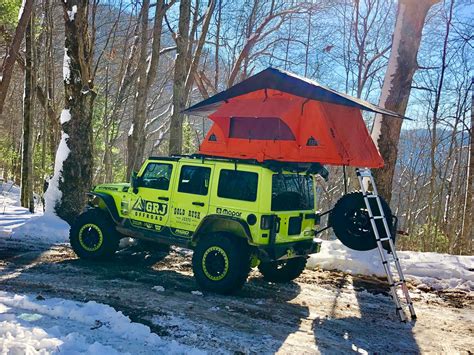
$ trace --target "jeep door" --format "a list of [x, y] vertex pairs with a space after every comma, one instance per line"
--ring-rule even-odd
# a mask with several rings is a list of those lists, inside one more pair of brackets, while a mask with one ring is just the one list
[[183, 162], [179, 164], [179, 174], [176, 175], [177, 179], [174, 188], [172, 200], [172, 207], [170, 219], [170, 224], [173, 234], [185, 237], [191, 236], [201, 221], [208, 213], [209, 207], [210, 183], [212, 176], [214, 164], [210, 163], [196, 164]]
[[169, 218], [171, 190], [177, 165], [176, 162], [169, 162], [149, 161], [147, 165], [140, 171], [138, 182], [138, 193], [134, 194], [131, 203], [130, 219], [133, 226], [144, 228], [160, 232], [169, 222]]

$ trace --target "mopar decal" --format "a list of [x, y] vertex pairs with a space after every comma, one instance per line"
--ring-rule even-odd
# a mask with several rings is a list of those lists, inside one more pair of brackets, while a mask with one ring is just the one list
[[242, 212], [236, 211], [231, 210], [226, 208], [222, 208], [218, 207], [217, 209], [216, 207], [216, 213], [219, 214], [235, 217], [240, 217], [242, 216]]
[[167, 211], [167, 204], [156, 202], [144, 200], [140, 197], [139, 197], [133, 206], [132, 210], [151, 214], [160, 215], [166, 215]]

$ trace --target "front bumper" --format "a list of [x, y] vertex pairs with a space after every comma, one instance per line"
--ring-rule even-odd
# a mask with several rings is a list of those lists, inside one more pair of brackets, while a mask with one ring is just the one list
[[314, 238], [301, 241], [292, 242], [288, 243], [282, 243], [270, 245], [266, 245], [258, 246], [259, 255], [259, 259], [263, 262], [273, 261], [278, 260], [284, 260], [293, 258], [298, 257], [305, 257], [311, 254], [318, 253], [321, 248], [321, 244], [322, 240], [318, 238]]

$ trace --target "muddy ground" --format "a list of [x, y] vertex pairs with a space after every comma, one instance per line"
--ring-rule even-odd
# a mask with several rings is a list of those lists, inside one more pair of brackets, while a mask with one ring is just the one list
[[385, 281], [377, 278], [352, 276], [344, 273], [318, 270], [307, 270], [293, 283], [283, 285], [266, 283], [257, 271], [253, 271], [245, 287], [237, 295], [225, 296], [196, 292], [198, 288], [192, 276], [190, 252], [175, 248], [169, 253], [143, 251], [136, 247], [121, 251], [113, 262], [90, 262], [78, 260], [68, 246], [39, 247], [2, 238], [0, 242], [0, 290], [36, 294], [46, 297], [59, 297], [81, 301], [95, 301], [108, 304], [128, 315], [133, 321], [145, 324], [160, 336], [205, 350], [227, 353], [326, 353], [343, 352], [404, 353], [434, 352], [439, 353], [468, 353], [474, 351], [474, 301], [473, 292], [448, 291], [438, 292], [409, 283], [418, 316], [416, 323], [401, 323], [395, 313]]

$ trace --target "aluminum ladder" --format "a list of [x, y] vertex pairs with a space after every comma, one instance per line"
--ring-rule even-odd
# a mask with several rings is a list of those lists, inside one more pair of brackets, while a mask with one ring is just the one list
[[[416, 320], [416, 316], [414, 308], [406, 283], [394, 243], [391, 237], [391, 232], [384, 213], [380, 197], [379, 197], [373, 176], [370, 169], [366, 168], [357, 168], [356, 172], [360, 185], [371, 224], [374, 233], [384, 269], [386, 273], [390, 288], [391, 296], [396, 306], [396, 311], [399, 316], [401, 321], [406, 322], [407, 320], [405, 313], [402, 308], [402, 304], [396, 289], [400, 286], [405, 298], [412, 320]], [[378, 212], [372, 209], [370, 201], [373, 198], [377, 203]], [[393, 274], [390, 264], [392, 261], [395, 265], [395, 270], [398, 277]], [[388, 246], [387, 250], [390, 255], [385, 254], [383, 242]], [[383, 228], [377, 224], [377, 220], [383, 221]], [[369, 190], [369, 182], [372, 187], [372, 191]]]

